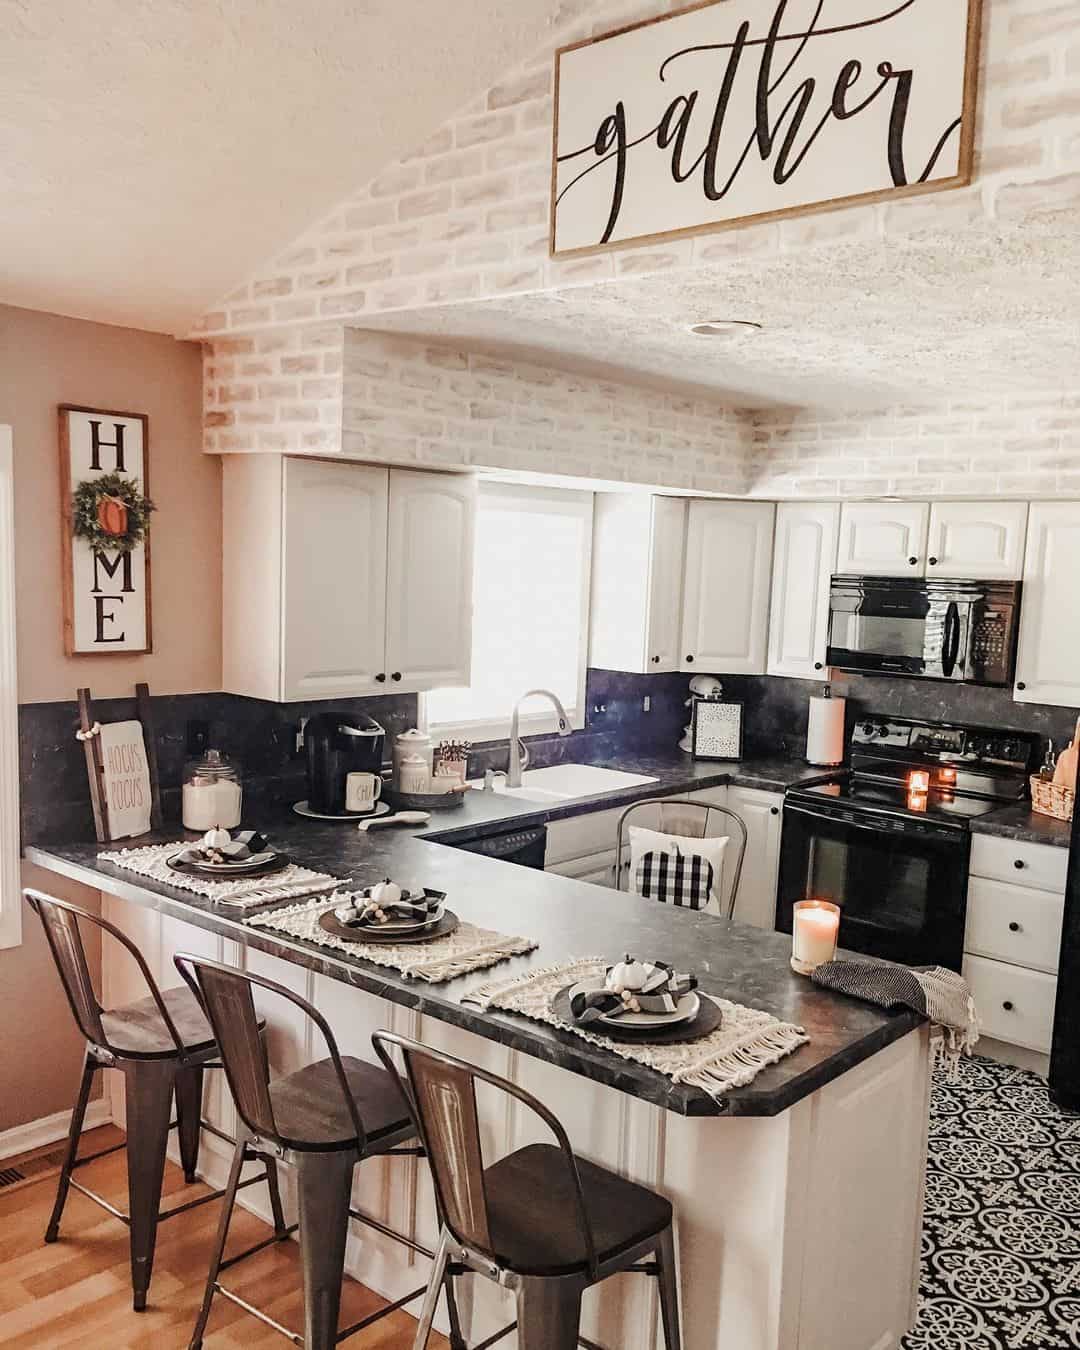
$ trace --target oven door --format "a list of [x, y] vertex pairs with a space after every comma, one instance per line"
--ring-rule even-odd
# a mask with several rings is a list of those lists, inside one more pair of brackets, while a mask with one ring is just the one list
[[828, 664], [837, 668], [872, 673], [892, 673], [938, 679], [959, 680], [966, 679], [971, 607], [970, 598], [927, 583], [884, 579], [835, 577], [831, 588]]
[[962, 963], [970, 834], [964, 830], [838, 808], [810, 807], [789, 802], [785, 805], [777, 909], [777, 930], [792, 932], [794, 903], [806, 899], [826, 899], [841, 906], [840, 945], [850, 950], [913, 965], [939, 964], [959, 971]]

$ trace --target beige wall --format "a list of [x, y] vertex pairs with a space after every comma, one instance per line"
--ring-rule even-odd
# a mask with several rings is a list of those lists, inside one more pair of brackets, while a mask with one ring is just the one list
[[[12, 425], [15, 451], [17, 630], [20, 703], [71, 699], [84, 682], [99, 696], [131, 694], [135, 681], [146, 679], [155, 693], [218, 690], [221, 678], [221, 519], [219, 462], [201, 454], [201, 362], [198, 347], [162, 336], [0, 306], [0, 422]], [[60, 507], [56, 408], [61, 401], [149, 414], [151, 494], [160, 508], [153, 518], [153, 653], [147, 656], [70, 658], [63, 654], [60, 587]], [[0, 952], [0, 1025], [6, 1029], [0, 1057], [0, 1132], [71, 1107], [82, 1053], [37, 920], [24, 913], [22, 946]], [[24, 865], [24, 880], [97, 910], [98, 894]]]

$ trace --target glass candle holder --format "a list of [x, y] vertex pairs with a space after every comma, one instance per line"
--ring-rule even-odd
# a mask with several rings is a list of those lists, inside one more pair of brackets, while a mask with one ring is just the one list
[[930, 786], [930, 775], [928, 771], [922, 770], [916, 770], [909, 773], [908, 783], [909, 791], [913, 793], [928, 793]]
[[841, 909], [831, 902], [819, 900], [808, 900], [794, 904], [792, 969], [800, 974], [809, 975], [820, 965], [832, 960], [836, 953]]

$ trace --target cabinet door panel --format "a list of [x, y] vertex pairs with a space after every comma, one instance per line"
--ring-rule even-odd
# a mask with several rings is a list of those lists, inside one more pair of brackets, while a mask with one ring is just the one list
[[769, 674], [800, 678], [822, 678], [825, 668], [828, 633], [830, 583], [837, 556], [840, 516], [840, 505], [784, 503], [778, 507], [769, 634]]
[[1022, 502], [955, 502], [934, 504], [931, 512], [926, 575], [986, 580], [994, 579], [1017, 580], [1022, 576], [1028, 505]]
[[653, 672], [672, 672], [679, 670], [680, 654], [679, 650], [686, 530], [686, 502], [672, 498], [655, 498], [653, 505], [652, 554], [649, 587], [645, 670]]
[[1016, 701], [1080, 707], [1080, 631], [1077, 580], [1080, 575], [1080, 502], [1044, 503], [1031, 505], [1025, 561], [1015, 696]]
[[315, 460], [288, 459], [285, 467], [284, 542], [283, 567], [284, 697], [289, 700], [369, 695], [382, 689], [375, 676], [385, 672], [386, 542], [388, 475], [385, 469]]
[[838, 573], [880, 576], [922, 576], [925, 570], [926, 549], [929, 509], [928, 503], [886, 503], [865, 502], [844, 504], [841, 515], [841, 534], [837, 569]]
[[[758, 790], [729, 786], [726, 806], [741, 817], [747, 827], [748, 835], [747, 846], [734, 915], [736, 921], [771, 931], [775, 928], [775, 915], [783, 800], [781, 795]], [[735, 846], [734, 835], [729, 849], [732, 863], [725, 866], [725, 886], [730, 888]]]
[[471, 675], [473, 551], [477, 482], [472, 476], [394, 471], [390, 478], [386, 667], [391, 691], [467, 686]]
[[774, 512], [773, 504], [695, 500], [690, 503], [688, 520], [686, 580], [682, 627], [683, 669], [692, 673], [762, 674], [765, 670]]

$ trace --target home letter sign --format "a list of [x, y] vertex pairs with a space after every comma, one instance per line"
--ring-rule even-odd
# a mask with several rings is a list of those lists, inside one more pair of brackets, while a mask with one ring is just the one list
[[64, 405], [59, 410], [64, 553], [63, 566], [65, 651], [70, 655], [142, 653], [151, 651], [150, 561], [146, 524], [152, 505], [148, 499], [148, 419], [144, 415], [114, 412]]
[[565, 48], [557, 54], [551, 253], [561, 256], [900, 195], [910, 195], [966, 185], [972, 181], [981, 0], [714, 0], [702, 5]]

